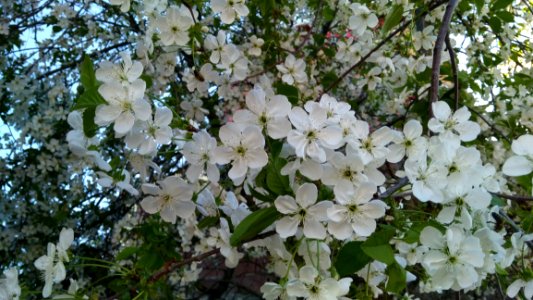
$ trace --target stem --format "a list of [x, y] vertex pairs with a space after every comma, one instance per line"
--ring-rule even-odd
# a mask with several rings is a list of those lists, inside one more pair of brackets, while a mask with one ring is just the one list
[[432, 72], [431, 81], [430, 97], [429, 99], [430, 114], [433, 118], [432, 103], [437, 101], [438, 97], [439, 81], [442, 49], [446, 35], [447, 35], [453, 12], [457, 3], [457, 0], [450, 0], [447, 5], [443, 19], [439, 31], [433, 52]]

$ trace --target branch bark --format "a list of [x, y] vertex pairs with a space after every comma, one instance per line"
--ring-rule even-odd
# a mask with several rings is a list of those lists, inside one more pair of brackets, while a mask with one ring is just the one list
[[429, 106], [430, 114], [433, 118], [432, 103], [437, 102], [438, 96], [439, 82], [441, 59], [442, 53], [442, 49], [449, 27], [453, 13], [457, 3], [457, 0], [450, 0], [447, 5], [443, 19], [440, 27], [435, 45], [433, 51], [432, 71], [431, 76], [431, 86], [430, 91]]

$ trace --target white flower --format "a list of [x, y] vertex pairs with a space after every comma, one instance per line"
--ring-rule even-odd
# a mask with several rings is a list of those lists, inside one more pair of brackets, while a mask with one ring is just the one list
[[282, 74], [282, 81], [290, 85], [294, 85], [294, 82], [299, 83], [303, 83], [307, 81], [307, 75], [305, 71], [305, 63], [303, 59], [297, 59], [290, 53], [285, 60], [285, 63], [280, 65], [276, 65], [276, 67]]
[[121, 52], [120, 54], [123, 61], [121, 65], [114, 64], [108, 61], [103, 61], [99, 66], [95, 73], [96, 79], [102, 82], [107, 83], [119, 82], [122, 84], [127, 85], [135, 82], [142, 75], [143, 69], [143, 65], [138, 61], [132, 61], [129, 53]]
[[260, 290], [263, 295], [262, 295], [265, 300], [275, 300], [279, 299], [286, 300], [296, 300], [297, 298], [293, 296], [288, 296], [286, 286], [282, 286], [277, 283], [271, 282], [265, 282], [261, 288]]
[[188, 8], [182, 5], [180, 7], [173, 5], [167, 11], [166, 15], [158, 17], [156, 21], [156, 25], [159, 29], [160, 33], [159, 36], [162, 44], [166, 46], [175, 44], [181, 46], [186, 45], [189, 41], [189, 28], [195, 23]]
[[216, 139], [212, 137], [205, 131], [199, 131], [193, 135], [193, 140], [188, 142], [184, 145], [182, 153], [189, 164], [186, 174], [189, 181], [196, 182], [203, 171], [206, 170], [207, 177], [211, 182], [215, 183], [219, 182], [220, 174], [219, 170], [215, 164], [214, 153], [213, 152], [217, 145]]
[[456, 215], [457, 211], [468, 214], [467, 217], [471, 218], [468, 210], [482, 210], [487, 208], [490, 203], [492, 196], [484, 188], [474, 188], [466, 187], [460, 188], [454, 187], [456, 188], [450, 188], [446, 190], [448, 199], [442, 202], [444, 206], [440, 213], [438, 214], [437, 219], [440, 223], [448, 224], [452, 222]]
[[246, 0], [211, 0], [211, 7], [214, 12], [221, 14], [221, 19], [223, 23], [228, 24], [232, 24], [237, 16], [240, 17], [244, 17], [248, 15], [249, 11], [248, 7], [244, 4]]
[[373, 28], [377, 26], [379, 21], [376, 15], [369, 10], [367, 6], [358, 3], [354, 3], [349, 7], [353, 10], [353, 15], [349, 19], [349, 27], [355, 34], [359, 36], [363, 35], [367, 28]]
[[220, 248], [220, 252], [225, 258], [225, 265], [229, 268], [234, 268], [238, 265], [239, 261], [244, 255], [241, 253], [239, 253], [236, 247], [232, 247], [230, 243], [230, 238], [231, 234], [229, 228], [227, 220], [221, 217], [220, 222], [220, 228], [210, 228], [210, 232], [211, 236], [207, 239], [207, 243], [209, 246], [216, 247]]
[[328, 122], [332, 124], [339, 124], [342, 118], [349, 116], [353, 116], [354, 112], [351, 110], [351, 106], [345, 102], [340, 102], [335, 98], [327, 94], [323, 94], [319, 102], [309, 101], [305, 103], [305, 111], [311, 112], [316, 107], [320, 107], [326, 110], [326, 114], [328, 119]]
[[190, 217], [194, 213], [196, 206], [191, 200], [194, 192], [194, 187], [190, 185], [182, 179], [176, 176], [170, 176], [161, 181], [157, 181], [159, 186], [152, 184], [143, 184], [142, 189], [145, 194], [149, 194], [154, 196], [149, 196], [143, 199], [140, 204], [143, 209], [148, 213], [153, 214], [159, 212], [162, 219], [167, 222], [174, 224], [178, 216], [185, 219]]
[[246, 58], [236, 46], [232, 44], [227, 44], [224, 48], [222, 53], [220, 62], [217, 67], [224, 70], [227, 75], [232, 75], [231, 80], [234, 81], [241, 80], [245, 79], [249, 69], [248, 66], [248, 61]]
[[527, 134], [520, 137], [512, 143], [512, 150], [516, 155], [509, 157], [505, 162], [502, 168], [503, 173], [509, 176], [520, 176], [528, 174], [533, 171], [533, 135]]
[[0, 300], [18, 300], [21, 293], [21, 289], [19, 285], [18, 278], [18, 273], [17, 268], [14, 267], [4, 270], [3, 275], [4, 273], [5, 278], [0, 280]]
[[533, 295], [533, 280], [526, 281], [522, 279], [518, 279], [513, 282], [513, 283], [509, 285], [506, 291], [507, 296], [511, 298], [515, 298], [518, 294], [521, 288], [523, 288], [525, 298], [528, 299], [532, 299]]
[[430, 25], [424, 28], [423, 31], [413, 31], [412, 35], [413, 45], [416, 51], [420, 50], [421, 48], [427, 50], [432, 50], [433, 48], [433, 44], [436, 40], [436, 36], [434, 34], [433, 36], [434, 27]]
[[73, 243], [74, 237], [74, 233], [73, 229], [67, 228], [63, 228], [60, 233], [59, 241], [56, 248], [58, 259], [61, 261], [69, 262], [69, 258], [67, 253], [68, 247], [69, 249], [72, 243]]
[[60, 234], [59, 242], [56, 246], [52, 243], [48, 243], [47, 250], [47, 254], [40, 257], [34, 262], [35, 267], [43, 272], [43, 278], [45, 282], [42, 293], [43, 297], [46, 298], [50, 296], [52, 292], [52, 287], [53, 283], [58, 283], [64, 280], [66, 276], [66, 271], [63, 262], [64, 261], [68, 262], [68, 256], [66, 252], [73, 241], [73, 230], [69, 229], [63, 228]]
[[221, 127], [219, 133], [220, 139], [224, 145], [215, 149], [213, 157], [217, 163], [221, 164], [234, 163], [228, 174], [231, 179], [235, 180], [244, 176], [248, 170], [248, 168], [257, 169], [264, 167], [268, 161], [268, 157], [264, 149], [265, 140], [260, 130], [257, 126], [247, 126], [242, 124], [230, 123]]
[[381, 127], [375, 131], [368, 135], [369, 131], [368, 124], [363, 132], [359, 133], [364, 135], [359, 138], [348, 140], [348, 144], [352, 146], [359, 154], [365, 165], [375, 160], [380, 160], [386, 158], [389, 152], [389, 150], [386, 146], [397, 137], [397, 132], [387, 127]]
[[344, 240], [350, 238], [354, 233], [360, 236], [366, 237], [371, 235], [376, 230], [376, 219], [383, 217], [388, 206], [381, 200], [374, 200], [370, 201], [377, 189], [376, 185], [366, 181], [356, 188], [350, 183], [338, 184], [339, 189], [336, 195], [336, 200], [337, 204], [332, 205], [327, 211], [328, 217], [330, 221], [328, 224], [328, 231], [338, 239]]
[[335, 300], [349, 292], [349, 287], [352, 281], [352, 278], [344, 278], [338, 281], [330, 277], [322, 276], [315, 267], [307, 265], [300, 269], [299, 274], [299, 279], [290, 280], [287, 285], [287, 295], [295, 297], [302, 297], [306, 299], [319, 300]]
[[132, 130], [125, 139], [126, 144], [131, 148], [139, 148], [139, 154], [144, 155], [153, 153], [158, 148], [156, 146], [170, 143], [173, 135], [172, 130], [169, 125], [172, 119], [172, 113], [170, 109], [166, 107], [157, 108], [153, 121], [149, 120], [145, 122], [141, 121], [136, 122]]
[[430, 201], [437, 203], [442, 202], [443, 198], [442, 190], [440, 190], [446, 186], [446, 170], [440, 166], [433, 164], [428, 165], [426, 159], [423, 159], [418, 161], [407, 159], [404, 166], [406, 174], [412, 184], [413, 195], [423, 202]]
[[258, 57], [261, 56], [262, 51], [261, 49], [262, 45], [263, 47], [264, 41], [262, 38], [258, 38], [254, 35], [253, 34], [250, 38], [250, 47], [247, 52], [248, 52], [249, 55]]
[[108, 104], [99, 105], [96, 109], [95, 118], [95, 124], [102, 126], [106, 126], [113, 122], [115, 132], [119, 135], [124, 135], [130, 131], [134, 124], [135, 120], [140, 120], [145, 121], [149, 119], [151, 115], [151, 107], [149, 103], [143, 99], [146, 86], [146, 84], [143, 80], [137, 79], [130, 85], [124, 86], [116, 82], [113, 82], [102, 85], [98, 90]]
[[461, 141], [471, 141], [475, 139], [480, 132], [480, 126], [476, 123], [469, 120], [471, 113], [469, 112], [467, 107], [462, 107], [452, 114], [451, 110], [447, 103], [443, 101], [437, 101], [432, 104], [432, 110], [435, 117], [430, 119], [428, 123], [428, 126], [430, 130], [436, 133], [451, 132], [458, 135]]
[[76, 156], [83, 157], [87, 157], [102, 170], [107, 171], [111, 171], [111, 167], [102, 157], [98, 151], [87, 149], [92, 145], [96, 145], [98, 141], [95, 137], [90, 139], [86, 137], [83, 128], [83, 123], [82, 114], [78, 111], [73, 111], [68, 115], [67, 120], [69, 124], [73, 129], [67, 133], [66, 139], [68, 143], [69, 148]]
[[326, 238], [326, 230], [321, 222], [327, 220], [327, 209], [333, 204], [329, 201], [323, 201], [316, 203], [318, 195], [317, 187], [313, 184], [309, 183], [305, 183], [298, 188], [296, 192], [296, 199], [290, 196], [279, 196], [274, 203], [277, 210], [286, 216], [276, 222], [276, 230], [280, 237], [285, 238], [296, 235], [299, 225], [303, 223], [303, 233], [307, 238], [322, 239]]
[[242, 123], [250, 125], [256, 125], [265, 130], [268, 135], [273, 138], [276, 139], [284, 138], [291, 129], [291, 124], [287, 117], [291, 109], [291, 105], [286, 96], [282, 95], [275, 95], [270, 97], [266, 97], [265, 93], [261, 87], [257, 86], [246, 95], [246, 103], [249, 110], [240, 110], [234, 113], [233, 119], [237, 123]]
[[475, 269], [483, 266], [485, 253], [482, 252], [480, 240], [476, 237], [465, 232], [464, 229], [454, 226], [449, 227], [444, 235], [434, 227], [428, 226], [423, 229], [420, 235], [420, 242], [430, 250], [424, 255], [422, 264], [432, 279], [433, 284], [436, 289], [443, 290], [450, 289], [457, 290], [470, 288], [477, 284], [480, 275]]
[[287, 138], [288, 143], [294, 148], [297, 156], [301, 158], [309, 157], [316, 161], [321, 163], [326, 161], [326, 153], [323, 148], [333, 149], [337, 147], [342, 139], [342, 133], [340, 127], [327, 124], [327, 111], [320, 107], [316, 107], [308, 114], [300, 107], [294, 107], [289, 114], [289, 119], [295, 128], [288, 133]]
[[220, 30], [217, 35], [216, 37], [210, 34], [206, 36], [204, 43], [205, 48], [208, 50], [212, 51], [210, 57], [210, 61], [214, 64], [216, 64], [220, 62], [221, 56], [222, 53], [226, 44], [226, 32], [222, 30]]
[[426, 152], [428, 144], [427, 139], [424, 137], [422, 135], [423, 128], [419, 121], [415, 120], [409, 120], [404, 126], [403, 132], [400, 139], [394, 141], [394, 143], [388, 147], [390, 151], [387, 156], [387, 159], [389, 162], [396, 163], [403, 159], [404, 156], [416, 161], [426, 156]]
[[239, 202], [236, 196], [233, 192], [227, 192], [224, 203], [220, 208], [227, 216], [231, 218], [232, 225], [237, 226], [242, 220], [248, 216], [251, 212], [245, 202]]
[[200, 100], [198, 99], [194, 99], [190, 101], [183, 101], [180, 103], [180, 107], [186, 112], [186, 118], [191, 119], [193, 119], [199, 122], [203, 122], [208, 111], [202, 107], [204, 103]]
[[139, 194], [138, 190], [133, 187], [130, 183], [131, 177], [130, 173], [126, 170], [122, 170], [121, 175], [122, 179], [115, 179], [105, 173], [100, 171], [96, 172], [99, 176], [97, 183], [103, 187], [109, 188], [115, 185], [121, 190], [126, 190], [130, 195], [136, 196]]

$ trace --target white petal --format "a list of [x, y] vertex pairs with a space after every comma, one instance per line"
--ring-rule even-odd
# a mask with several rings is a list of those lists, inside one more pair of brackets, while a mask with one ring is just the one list
[[296, 217], [285, 217], [276, 222], [276, 231], [280, 236], [282, 238], [286, 238], [295, 235], [298, 228], [298, 226], [300, 222], [298, 218]]
[[502, 172], [506, 175], [511, 176], [520, 176], [528, 174], [533, 171], [533, 162], [529, 160], [523, 156], [513, 156], [508, 158], [504, 164], [502, 168]]

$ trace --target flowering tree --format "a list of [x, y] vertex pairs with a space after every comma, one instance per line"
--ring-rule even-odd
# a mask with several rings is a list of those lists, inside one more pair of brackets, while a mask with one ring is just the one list
[[394, 296], [409, 298], [437, 292], [447, 299], [453, 294], [470, 293], [486, 298], [533, 297], [533, 96], [532, 44], [533, 6], [529, 0], [437, 0], [351, 1], [339, 0], [166, 0], [0, 1], [0, 113], [2, 134], [0, 171], [0, 299], [187, 299], [202, 296], [231, 299], [245, 295], [273, 299], [362, 299]]

